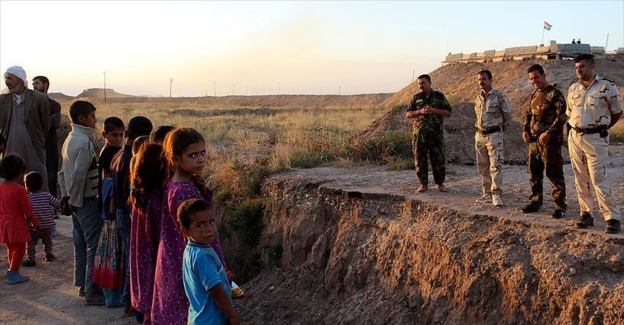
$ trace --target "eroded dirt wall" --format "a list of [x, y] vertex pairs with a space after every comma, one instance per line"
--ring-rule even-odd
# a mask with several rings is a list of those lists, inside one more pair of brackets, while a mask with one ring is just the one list
[[624, 240], [570, 229], [557, 229], [496, 216], [468, 214], [402, 195], [364, 193], [310, 178], [287, 176], [271, 178], [264, 187], [265, 195], [272, 203], [265, 218], [267, 242], [281, 249], [276, 268], [266, 271], [247, 285], [248, 299], [237, 305], [245, 324], [624, 324]]

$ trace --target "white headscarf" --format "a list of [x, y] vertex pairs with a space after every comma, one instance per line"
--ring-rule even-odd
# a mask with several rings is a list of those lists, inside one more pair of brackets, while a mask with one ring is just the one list
[[22, 80], [25, 88], [28, 88], [28, 79], [27, 79], [25, 70], [20, 66], [12, 66], [7, 69], [6, 73], [9, 73], [14, 75]]

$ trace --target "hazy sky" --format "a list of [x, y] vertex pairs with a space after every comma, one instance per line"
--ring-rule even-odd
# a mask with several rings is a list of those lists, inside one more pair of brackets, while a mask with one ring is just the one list
[[[624, 1], [268, 1], [194, 1], [190, 2], [146, 1], [10, 1], [0, 0], [0, 69], [4, 72], [11, 65], [23, 65], [29, 79], [41, 73], [51, 79], [51, 91], [74, 96], [89, 88], [111, 88], [122, 93], [137, 95], [169, 96], [170, 88], [173, 96], [280, 94], [345, 94], [396, 92], [412, 82], [413, 76], [436, 70], [448, 53], [468, 53], [519, 46], [535, 45], [553, 40], [563, 44], [579, 38], [593, 46], [607, 46], [607, 51], [624, 46]], [[546, 20], [553, 26], [549, 32], [542, 28]]]

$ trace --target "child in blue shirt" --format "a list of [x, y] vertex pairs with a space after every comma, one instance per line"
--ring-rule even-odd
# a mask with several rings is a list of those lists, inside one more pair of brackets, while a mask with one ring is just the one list
[[189, 199], [181, 204], [178, 210], [178, 220], [183, 234], [188, 239], [183, 258], [183, 280], [185, 291], [190, 303], [188, 315], [188, 324], [208, 324], [221, 325], [228, 324], [235, 325], [239, 324], [238, 317], [231, 300], [231, 287], [228, 281], [226, 271], [215, 252], [210, 245], [217, 234], [216, 224], [211, 204], [201, 199]]

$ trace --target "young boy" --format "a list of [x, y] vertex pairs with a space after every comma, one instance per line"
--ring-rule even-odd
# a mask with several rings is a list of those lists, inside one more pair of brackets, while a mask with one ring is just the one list
[[136, 116], [129, 120], [127, 129], [125, 133], [126, 142], [122, 148], [114, 157], [111, 163], [111, 174], [114, 181], [115, 191], [115, 199], [117, 207], [116, 216], [116, 224], [122, 238], [124, 259], [124, 276], [125, 280], [121, 299], [126, 305], [124, 312], [125, 317], [135, 315], [130, 299], [130, 283], [128, 266], [131, 220], [130, 216], [131, 210], [128, 201], [130, 194], [130, 162], [132, 158], [132, 147], [136, 138], [145, 135], [149, 135], [152, 130], [153, 126], [151, 122], [148, 118], [141, 116]]
[[231, 287], [228, 281], [226, 271], [210, 244], [217, 234], [214, 215], [210, 203], [200, 199], [191, 199], [182, 203], [178, 210], [178, 219], [182, 232], [188, 241], [183, 258], [183, 280], [185, 291], [190, 303], [188, 317], [188, 324], [211, 324], [218, 325], [229, 324], [236, 325], [240, 323], [231, 301]]
[[53, 253], [53, 246], [51, 233], [55, 225], [52, 207], [59, 211], [62, 209], [61, 201], [46, 191], [42, 191], [43, 183], [43, 177], [39, 172], [32, 171], [24, 176], [24, 181], [25, 187], [28, 193], [28, 198], [36, 215], [39, 222], [39, 228], [33, 229], [29, 228], [30, 240], [27, 246], [27, 259], [22, 262], [22, 266], [28, 267], [32, 267], [36, 266], [36, 246], [40, 238], [44, 246], [44, 251], [46, 255], [46, 261], [50, 262], [56, 259]]
[[125, 124], [120, 118], [115, 116], [112, 116], [105, 119], [103, 123], [103, 128], [102, 135], [105, 140], [104, 148], [110, 146], [121, 147], [123, 144], [124, 135], [125, 131]]
[[85, 297], [85, 305], [105, 305], [104, 297], [100, 288], [92, 282], [94, 260], [103, 219], [98, 214], [98, 188], [99, 178], [95, 148], [88, 137], [94, 134], [96, 125], [95, 106], [89, 102], [80, 100], [73, 103], [69, 110], [72, 130], [65, 141], [62, 148], [62, 167], [58, 174], [60, 189], [69, 211], [72, 216], [73, 226], [74, 258], [74, 285], [80, 286], [79, 295]]

